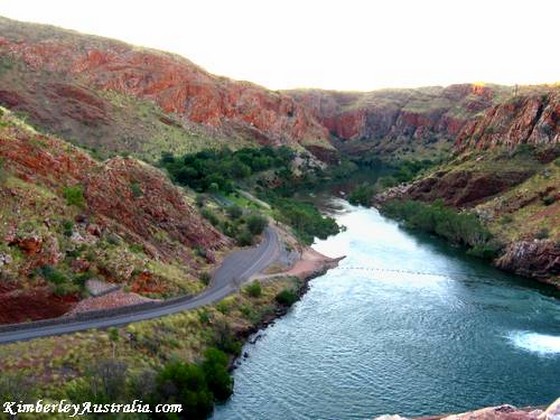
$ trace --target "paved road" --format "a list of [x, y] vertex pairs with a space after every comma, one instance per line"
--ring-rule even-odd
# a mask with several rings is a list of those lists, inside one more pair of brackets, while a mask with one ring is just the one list
[[26, 340], [39, 337], [64, 334], [94, 328], [106, 328], [159, 317], [200, 307], [220, 300], [236, 290], [242, 282], [265, 268], [273, 262], [277, 253], [279, 242], [278, 236], [275, 230], [270, 226], [265, 229], [263, 241], [256, 247], [235, 252], [226, 257], [221, 265], [215, 272], [208, 288], [200, 294], [188, 299], [180, 298], [164, 302], [148, 307], [142, 305], [137, 308], [132, 307], [125, 313], [113, 316], [82, 320], [62, 319], [35, 322], [23, 324], [15, 330], [10, 327], [0, 327], [0, 343], [5, 343]]

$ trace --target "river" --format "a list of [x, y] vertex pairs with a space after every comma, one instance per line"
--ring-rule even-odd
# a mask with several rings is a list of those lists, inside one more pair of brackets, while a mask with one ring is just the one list
[[508, 402], [519, 406], [548, 404], [560, 395], [560, 301], [554, 290], [498, 271], [473, 259], [433, 238], [410, 234], [372, 209], [351, 206], [338, 199], [337, 221], [348, 228], [343, 233], [314, 244], [314, 248], [329, 256], [347, 255], [338, 267], [311, 282], [309, 292], [281, 319], [261, 333], [262, 337], [254, 344], [247, 344], [243, 349], [249, 356], [235, 369], [235, 393], [225, 405], [217, 407], [213, 419], [280, 419], [364, 419], [387, 413], [398, 413], [409, 416], [456, 412]]

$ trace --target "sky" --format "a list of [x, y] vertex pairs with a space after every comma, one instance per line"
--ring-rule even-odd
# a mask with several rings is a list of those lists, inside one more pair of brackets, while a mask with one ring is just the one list
[[416, 87], [471, 82], [514, 84], [554, 83], [560, 81], [560, 57], [558, 45], [558, 20], [560, 4], [557, 0], [311, 0], [31, 0], [0, 0], [0, 15], [17, 20], [45, 23], [122, 40], [134, 44], [178, 53], [213, 73], [239, 80], [247, 80], [272, 89], [311, 88], [365, 91], [388, 87]]

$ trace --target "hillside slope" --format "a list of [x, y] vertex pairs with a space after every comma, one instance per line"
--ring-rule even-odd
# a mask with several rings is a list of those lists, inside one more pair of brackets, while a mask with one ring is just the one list
[[[4, 109], [0, 109], [0, 280], [0, 322], [5, 323], [57, 316], [69, 311], [83, 296], [85, 281], [95, 279], [121, 286], [130, 291], [153, 297], [159, 297], [196, 292], [205, 287], [198, 277], [214, 260], [214, 252], [227, 249], [229, 241], [200, 216], [184, 193], [172, 184], [160, 171], [134, 159], [117, 157], [103, 162], [96, 161], [83, 151], [53, 136], [40, 134]], [[207, 249], [206, 258], [200, 257], [197, 248]]]
[[103, 153], [125, 152], [152, 160], [158, 159], [162, 151], [187, 152], [210, 146], [236, 146], [249, 144], [302, 146], [331, 150], [327, 130], [318, 123], [308, 111], [289, 96], [268, 90], [247, 82], [239, 82], [210, 74], [186, 59], [173, 54], [131, 46], [124, 43], [42, 25], [22, 23], [0, 17], [0, 104], [25, 114], [32, 124]]
[[494, 262], [497, 266], [521, 275], [560, 285], [560, 127], [558, 123], [560, 112], [560, 89], [556, 86], [540, 86], [509, 100], [491, 107], [484, 113], [466, 123], [457, 137], [454, 149], [454, 157], [434, 170], [411, 183], [393, 188], [377, 196], [378, 203], [393, 199], [409, 199], [432, 202], [441, 198], [446, 205], [460, 209], [475, 212], [503, 246], [498, 257]]

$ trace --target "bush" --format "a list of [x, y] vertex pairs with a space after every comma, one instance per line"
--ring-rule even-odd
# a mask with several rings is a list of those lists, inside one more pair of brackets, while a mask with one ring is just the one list
[[542, 198], [542, 201], [545, 206], [548, 206], [554, 203], [556, 199], [554, 196], [546, 196]]
[[244, 290], [247, 295], [251, 297], [256, 298], [260, 297], [262, 293], [262, 289], [261, 285], [259, 281], [253, 281], [252, 283], [246, 286]]
[[247, 227], [250, 233], [254, 235], [258, 235], [262, 233], [267, 225], [268, 223], [267, 219], [261, 215], [251, 215], [247, 220]]
[[200, 274], [200, 279], [203, 284], [207, 286], [210, 282], [211, 280], [211, 276], [208, 272], [204, 272]]
[[181, 403], [183, 407], [182, 418], [195, 419], [205, 419], [212, 413], [214, 401], [222, 402], [228, 399], [233, 392], [233, 380], [228, 371], [229, 360], [227, 355], [218, 349], [210, 347], [204, 354], [204, 360], [199, 364], [193, 364], [177, 361], [167, 363], [161, 371], [156, 375], [156, 394], [154, 400], [176, 403]]
[[359, 205], [368, 206], [371, 204], [371, 199], [374, 193], [374, 190], [372, 186], [366, 183], [360, 185], [353, 189], [348, 198], [350, 203], [355, 205]]
[[208, 388], [213, 395], [215, 400], [220, 401], [225, 401], [233, 394], [233, 380], [228, 371], [229, 360], [226, 354], [218, 349], [210, 347], [205, 353], [205, 359], [202, 364], [202, 368], [205, 376]]
[[278, 213], [277, 218], [281, 221], [292, 226], [295, 230], [299, 238], [304, 242], [308, 244], [312, 243], [315, 237], [322, 239], [326, 239], [329, 235], [333, 235], [339, 233], [340, 229], [335, 220], [331, 217], [326, 217], [322, 215], [316, 207], [311, 204], [297, 201], [290, 199], [283, 198], [281, 199], [275, 199], [274, 202]]
[[205, 208], [201, 211], [201, 215], [207, 220], [215, 227], [219, 225], [219, 220], [217, 216], [210, 210]]
[[235, 220], [239, 218], [243, 215], [243, 212], [242, 208], [237, 205], [232, 205], [227, 208], [227, 212], [230, 218], [230, 219]]
[[0, 185], [4, 184], [8, 176], [6, 169], [4, 168], [4, 164], [3, 159], [0, 159]]
[[68, 279], [65, 275], [52, 266], [46, 265], [38, 269], [42, 277], [49, 282], [58, 285], [65, 283]]
[[241, 246], [248, 246], [252, 245], [253, 241], [253, 237], [251, 233], [246, 229], [243, 229], [237, 234], [236, 239], [238, 245]]
[[130, 188], [132, 193], [135, 198], [138, 198], [142, 196], [143, 194], [143, 192], [139, 183], [137, 182], [133, 182], [130, 184]]
[[68, 237], [72, 236], [73, 232], [74, 224], [72, 221], [68, 220], [64, 220], [62, 223], [63, 230], [63, 234]]
[[68, 205], [73, 205], [82, 208], [85, 206], [85, 199], [83, 193], [83, 188], [79, 185], [70, 187], [66, 187], [63, 189], [63, 193]]
[[297, 295], [293, 290], [289, 289], [284, 289], [275, 296], [275, 300], [281, 305], [286, 306], [291, 306], [298, 300], [298, 296]]
[[200, 419], [206, 419], [211, 413], [213, 409], [213, 396], [208, 386], [204, 371], [202, 367], [198, 365], [179, 362], [171, 362], [166, 365], [158, 375], [156, 380], [158, 385], [157, 388], [161, 398], [167, 402], [181, 403], [183, 407], [185, 418]]
[[535, 233], [535, 239], [548, 239], [550, 236], [550, 232], [548, 228], [543, 228], [541, 229]]

